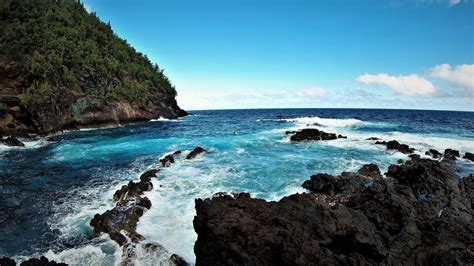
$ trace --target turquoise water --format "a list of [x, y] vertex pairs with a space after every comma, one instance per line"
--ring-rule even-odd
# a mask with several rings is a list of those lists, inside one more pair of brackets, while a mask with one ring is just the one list
[[[156, 165], [159, 158], [168, 152], [182, 150], [184, 155], [198, 145], [210, 151], [189, 162], [178, 158], [177, 163], [166, 169], [154, 181], [154, 190], [147, 193], [154, 206], [140, 219], [137, 231], [151, 241], [160, 243], [171, 252], [179, 254], [189, 261], [194, 261], [193, 247], [196, 237], [192, 225], [194, 214], [194, 199], [210, 197], [217, 192], [250, 192], [252, 196], [274, 201], [290, 194], [303, 191], [300, 186], [310, 175], [320, 172], [336, 174], [342, 171], [356, 170], [363, 164], [374, 162], [384, 171], [399, 159], [406, 159], [406, 155], [391, 151], [364, 139], [371, 137], [379, 137], [386, 140], [396, 139], [419, 150], [420, 155], [430, 148], [441, 150], [452, 148], [465, 152], [474, 152], [474, 113], [466, 112], [317, 109], [285, 109], [281, 110], [243, 110], [197, 111], [179, 121], [160, 120], [126, 126], [121, 128], [70, 132], [50, 138], [27, 142], [27, 148], [0, 148], [0, 255], [15, 256], [19, 259], [31, 256], [45, 255], [51, 259], [77, 265], [107, 265], [119, 262], [121, 254], [117, 245], [104, 236], [96, 237], [88, 225], [93, 215], [113, 207], [112, 196], [116, 189], [130, 180], [136, 180], [143, 171]], [[344, 134], [349, 138], [324, 142], [290, 143], [284, 131], [305, 128], [317, 122], [324, 131]], [[465, 160], [458, 160], [460, 176], [474, 172], [474, 164]], [[139, 261], [144, 265], [152, 265], [163, 256], [158, 254], [153, 257], [139, 253]]]

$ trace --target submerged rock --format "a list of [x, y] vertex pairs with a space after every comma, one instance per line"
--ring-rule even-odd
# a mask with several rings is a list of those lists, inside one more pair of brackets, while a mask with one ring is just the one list
[[382, 140], [380, 138], [376, 137], [370, 137], [365, 140], [379, 141]]
[[347, 137], [341, 135], [337, 135], [333, 133], [327, 133], [323, 131], [321, 131], [317, 129], [303, 129], [299, 131], [289, 131], [285, 133], [288, 134], [292, 134], [289, 139], [292, 141], [298, 142], [305, 141], [314, 141], [327, 140], [331, 140], [339, 138], [345, 138]]
[[409, 146], [405, 144], [401, 144], [397, 141], [395, 140], [394, 140], [386, 142], [387, 141], [378, 141], [374, 143], [380, 145], [384, 145], [386, 146], [388, 150], [397, 150], [402, 153], [406, 154], [410, 154], [414, 152], [415, 150], [414, 148], [410, 148]]
[[[474, 263], [474, 226], [471, 194], [474, 188], [472, 175], [462, 180], [441, 162], [427, 159], [414, 158], [401, 165], [392, 165], [386, 174], [387, 178], [383, 178], [373, 165], [366, 165], [356, 173], [344, 173], [336, 177], [322, 174], [312, 176], [303, 186], [307, 187], [313, 192], [292, 195], [275, 202], [252, 198], [246, 192], [235, 196], [221, 194], [211, 199], [197, 199], [194, 226], [198, 238], [195, 244], [196, 265], [233, 265], [237, 264], [258, 265], [360, 265], [374, 264], [381, 265], [468, 265]], [[366, 180], [371, 181], [371, 185], [363, 185]], [[344, 197], [344, 201], [337, 200]]]
[[7, 146], [18, 147], [23, 147], [25, 146], [24, 143], [19, 140], [14, 136], [11, 136], [4, 139], [0, 139], [0, 143], [1, 143]]
[[431, 157], [435, 158], [435, 159], [443, 157], [442, 156], [442, 154], [438, 151], [434, 149], [430, 149], [430, 150], [425, 152], [425, 155], [431, 156]]
[[181, 154], [181, 151], [178, 150], [171, 154], [168, 154], [164, 157], [159, 160], [160, 162], [162, 167], [168, 167], [173, 163], [175, 162], [174, 156], [177, 155]]
[[462, 157], [465, 159], [467, 159], [471, 161], [474, 161], [474, 154], [472, 153], [466, 152], [464, 156]]
[[206, 152], [206, 150], [199, 146], [198, 146], [196, 147], [195, 147], [193, 151], [192, 151], [187, 155], [185, 159], [188, 160], [193, 159], [198, 155], [204, 152]]

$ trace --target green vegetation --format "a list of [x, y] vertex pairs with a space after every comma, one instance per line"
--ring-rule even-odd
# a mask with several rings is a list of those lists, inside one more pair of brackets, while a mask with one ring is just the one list
[[94, 13], [89, 14], [79, 1], [69, 0], [0, 0], [0, 55], [19, 63], [23, 66], [26, 79], [29, 85], [25, 88], [20, 96], [21, 101], [34, 111], [39, 110], [50, 104], [57, 106], [68, 106], [72, 100], [81, 95], [88, 95], [104, 101], [117, 101], [124, 100], [139, 106], [146, 106], [151, 104], [151, 96], [159, 94], [175, 97], [177, 92], [157, 65], [152, 64], [146, 56], [138, 52], [125, 41], [113, 33], [109, 23], [102, 23]]

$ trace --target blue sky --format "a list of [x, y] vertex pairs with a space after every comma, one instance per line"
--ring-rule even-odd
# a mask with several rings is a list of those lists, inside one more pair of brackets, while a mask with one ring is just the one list
[[105, 21], [110, 21], [115, 32], [159, 65], [177, 88], [179, 104], [186, 109], [315, 107], [442, 109], [447, 110], [474, 110], [474, 0], [421, 0], [362, 1], [249, 0], [84, 0], [85, 6]]

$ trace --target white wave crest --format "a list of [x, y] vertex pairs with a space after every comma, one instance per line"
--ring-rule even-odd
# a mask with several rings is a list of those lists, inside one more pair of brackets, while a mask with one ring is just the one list
[[171, 119], [165, 118], [161, 116], [159, 118], [155, 119], [151, 119], [150, 122], [180, 122], [183, 120], [177, 119]]
[[364, 124], [367, 123], [361, 120], [352, 118], [350, 119], [342, 119], [322, 118], [318, 117], [314, 116], [316, 117], [305, 117], [286, 119], [279, 119], [279, 121], [294, 122], [292, 123], [307, 125], [318, 125], [330, 127], [351, 127]]

